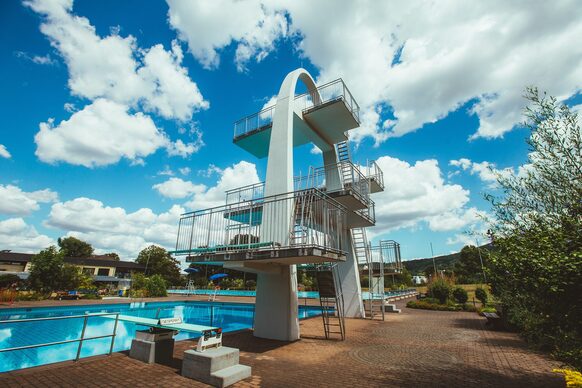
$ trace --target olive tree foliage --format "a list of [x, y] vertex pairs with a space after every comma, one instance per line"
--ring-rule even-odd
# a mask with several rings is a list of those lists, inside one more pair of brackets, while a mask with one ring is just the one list
[[497, 173], [497, 180], [502, 193], [499, 197], [489, 194], [484, 197], [492, 204], [494, 219], [490, 225], [493, 236], [494, 249], [489, 262], [489, 277], [494, 295], [501, 301], [506, 318], [521, 331], [527, 339], [553, 351], [557, 356], [579, 368], [582, 367], [582, 271], [582, 139], [578, 115], [567, 106], [558, 102], [555, 98], [539, 92], [536, 88], [528, 88], [525, 97], [531, 103], [526, 109], [524, 126], [530, 130], [528, 163], [516, 173]]

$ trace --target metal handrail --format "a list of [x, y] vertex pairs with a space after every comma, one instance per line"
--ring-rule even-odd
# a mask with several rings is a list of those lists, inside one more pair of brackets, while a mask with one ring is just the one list
[[[315, 89], [294, 97], [295, 104], [303, 104], [302, 111], [304, 113], [323, 104], [340, 99], [343, 101], [350, 112], [358, 123], [360, 122], [359, 114], [360, 108], [354, 97], [341, 78], [335, 80], [319, 86]], [[244, 117], [238, 120], [234, 124], [234, 139], [253, 132], [257, 132], [272, 125], [275, 104], [260, 111]]]
[[[81, 337], [76, 339], [66, 340], [37, 344], [27, 345], [16, 347], [0, 349], [0, 353], [5, 352], [22, 350], [43, 347], [79, 342], [76, 355], [74, 361], [78, 361], [80, 357], [82, 346], [84, 341], [106, 338], [111, 337], [110, 349], [108, 355], [111, 355], [113, 350], [119, 318], [119, 313], [96, 313], [94, 314], [75, 315], [67, 316], [37, 318], [32, 318], [8, 320], [1, 320], [0, 324], [7, 324], [27, 322], [31, 322], [48, 321], [68, 319], [84, 319]], [[85, 334], [88, 318], [93, 317], [99, 317], [101, 316], [115, 316], [114, 326], [112, 334], [97, 336], [85, 337]]]

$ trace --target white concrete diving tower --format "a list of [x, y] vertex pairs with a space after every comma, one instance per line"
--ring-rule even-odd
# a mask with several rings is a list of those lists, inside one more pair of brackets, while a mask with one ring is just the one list
[[[175, 254], [188, 255], [188, 262], [221, 265], [228, 268], [257, 273], [257, 285], [254, 336], [287, 341], [299, 340], [299, 331], [296, 265], [338, 262], [346, 316], [360, 317], [364, 316], [357, 258], [350, 229], [375, 225], [374, 206], [369, 194], [383, 190], [381, 170], [366, 175], [360, 166], [355, 166], [345, 152], [348, 131], [359, 126], [359, 107], [346, 86], [341, 79], [319, 86], [305, 69], [297, 69], [287, 75], [280, 88], [275, 105], [236, 122], [233, 142], [259, 158], [267, 157], [266, 182], [229, 191], [225, 206], [183, 214], [181, 219]], [[324, 167], [314, 169], [309, 179], [294, 179], [293, 148], [308, 143], [312, 143], [322, 150]], [[296, 95], [297, 82], [302, 82], [308, 91], [304, 94]]]

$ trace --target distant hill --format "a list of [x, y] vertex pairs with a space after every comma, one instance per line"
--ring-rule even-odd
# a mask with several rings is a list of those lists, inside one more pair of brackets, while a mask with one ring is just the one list
[[[424, 271], [428, 268], [433, 268], [433, 262], [432, 258], [424, 258], [422, 259], [418, 259], [401, 262], [407, 269], [411, 274], [415, 275], [420, 274], [424, 274]], [[457, 252], [452, 254], [435, 257], [435, 262], [438, 270], [449, 270], [453, 268], [455, 264], [459, 259], [461, 253]]]
[[[423, 274], [426, 269], [433, 267], [433, 262], [432, 258], [422, 258], [424, 259], [419, 259], [404, 261], [402, 263], [412, 275]], [[459, 259], [460, 255], [460, 252], [435, 257], [435, 262], [438, 270], [451, 270]], [[486, 244], [479, 248], [486, 250], [492, 249], [490, 244]]]

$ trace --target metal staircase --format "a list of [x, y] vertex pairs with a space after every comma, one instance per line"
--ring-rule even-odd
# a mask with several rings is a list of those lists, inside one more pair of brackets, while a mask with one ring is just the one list
[[349, 149], [349, 145], [348, 141], [344, 141], [336, 144], [336, 150], [339, 166], [340, 164], [340, 172], [342, 177], [342, 181], [344, 185], [350, 184], [354, 183], [353, 170], [351, 163], [351, 157]]
[[317, 267], [316, 272], [316, 278], [318, 286], [320, 303], [322, 315], [324, 331], [326, 339], [332, 339], [332, 336], [339, 336], [335, 339], [345, 340], [344, 300], [338, 272], [338, 267], [336, 263], [331, 264], [325, 264]]
[[311, 191], [302, 191], [297, 193], [294, 202], [294, 208], [291, 223], [291, 228], [289, 237], [291, 246], [301, 245], [307, 241], [309, 232], [309, 228], [312, 224], [313, 208], [312, 210], [313, 195], [311, 195]]
[[373, 256], [367, 238], [365, 228], [351, 228], [352, 244], [358, 265], [364, 265], [367, 270], [369, 285], [369, 298], [364, 300], [364, 306], [366, 318], [373, 319], [379, 315], [383, 321], [385, 317], [384, 312], [383, 271], [382, 259], [378, 263], [373, 260]]

